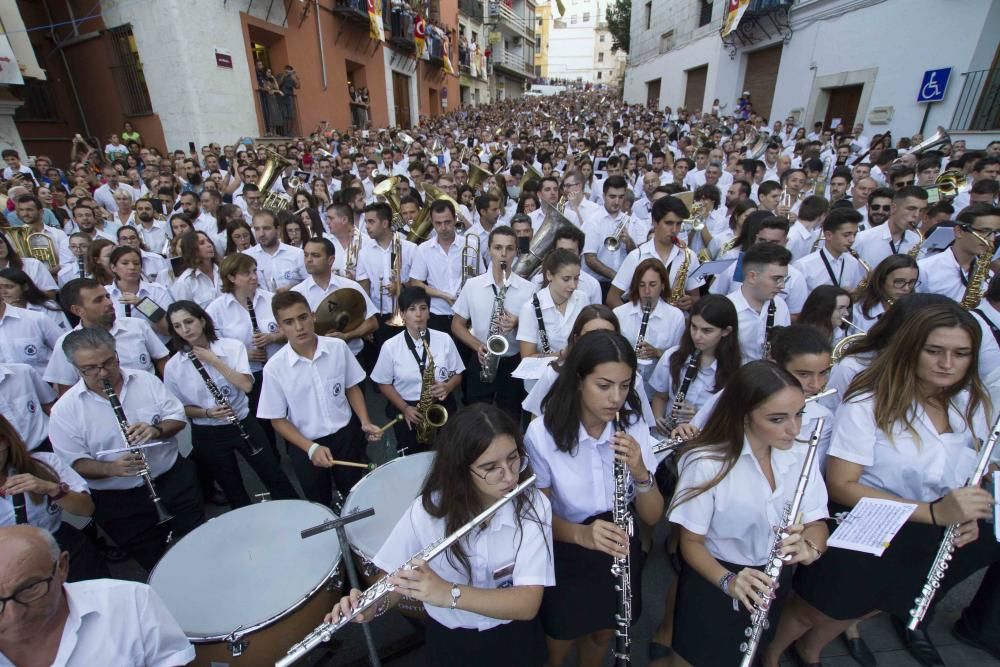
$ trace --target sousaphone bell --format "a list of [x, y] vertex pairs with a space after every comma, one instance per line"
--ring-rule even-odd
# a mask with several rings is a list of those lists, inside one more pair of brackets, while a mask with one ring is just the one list
[[351, 288], [341, 288], [326, 296], [320, 303], [315, 312], [315, 330], [318, 335], [325, 335], [332, 331], [341, 333], [355, 329], [364, 321], [366, 310], [365, 297], [358, 291]]

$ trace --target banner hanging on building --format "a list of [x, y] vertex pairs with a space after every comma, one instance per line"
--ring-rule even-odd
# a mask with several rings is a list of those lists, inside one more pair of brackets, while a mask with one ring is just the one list
[[743, 15], [750, 4], [750, 0], [729, 0], [723, 25], [721, 31], [721, 35], [723, 38], [729, 35], [738, 25]]
[[385, 42], [381, 10], [381, 0], [367, 0], [368, 13], [370, 24], [370, 38], [381, 42]]
[[15, 85], [22, 85], [24, 82], [19, 65], [8, 38], [5, 34], [0, 34], [0, 84]]
[[414, 23], [414, 38], [416, 46], [416, 54], [417, 58], [421, 58], [424, 54], [426, 41], [426, 21], [422, 15], [417, 14]]

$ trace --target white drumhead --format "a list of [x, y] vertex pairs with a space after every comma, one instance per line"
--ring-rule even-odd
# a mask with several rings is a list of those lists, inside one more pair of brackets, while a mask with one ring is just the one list
[[302, 540], [300, 531], [337, 517], [332, 510], [322, 505], [300, 500], [281, 500], [255, 504], [228, 512], [203, 524], [176, 543], [156, 566], [148, 582], [161, 598], [189, 638], [222, 638], [240, 628], [245, 630], [262, 625], [296, 607], [326, 582], [339, 564], [341, 554], [336, 531], [329, 531]]
[[352, 548], [361, 556], [370, 561], [385, 542], [394, 527], [414, 499], [418, 497], [431, 467], [434, 452], [423, 452], [394, 459], [367, 474], [349, 493], [342, 511], [345, 516], [355, 511], [374, 507], [375, 515], [352, 523], [345, 526], [348, 540]]

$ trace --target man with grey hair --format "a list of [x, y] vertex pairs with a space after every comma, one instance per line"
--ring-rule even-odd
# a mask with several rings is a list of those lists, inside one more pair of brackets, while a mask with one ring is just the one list
[[[152, 373], [121, 368], [115, 340], [107, 330], [99, 327], [88, 327], [68, 333], [62, 341], [63, 352], [81, 378], [54, 405], [50, 416], [49, 433], [53, 451], [88, 481], [96, 508], [95, 520], [117, 544], [147, 570], [151, 570], [165, 551], [170, 537], [179, 538], [203, 522], [203, 507], [193, 463], [179, 454], [176, 436], [186, 424], [184, 407]], [[165, 509], [173, 518], [162, 525], [142, 475], [147, 466], [149, 475]], [[120, 404], [127, 424], [120, 424], [113, 403]], [[148, 446], [135, 451], [122, 452], [126, 436], [131, 447]]]
[[196, 653], [180, 626], [154, 591], [146, 584], [104, 578], [68, 584], [69, 554], [61, 551], [49, 532], [32, 526], [20, 525], [0, 529], [0, 665], [131, 665], [171, 667], [191, 663]]

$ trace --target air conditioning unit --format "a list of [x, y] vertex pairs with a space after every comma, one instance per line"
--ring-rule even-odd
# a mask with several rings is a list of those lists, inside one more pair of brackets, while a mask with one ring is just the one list
[[522, 37], [513, 37], [511, 41], [512, 45], [516, 46], [520, 45], [522, 41]]

